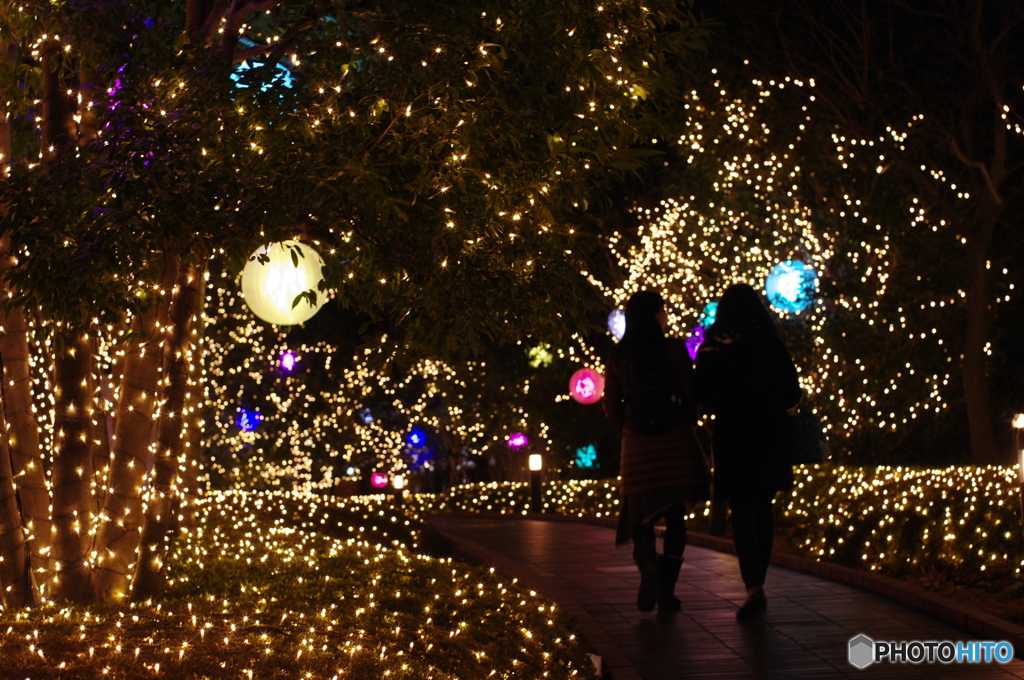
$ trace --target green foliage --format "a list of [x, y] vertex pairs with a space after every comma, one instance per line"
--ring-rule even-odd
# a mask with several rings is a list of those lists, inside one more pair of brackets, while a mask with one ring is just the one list
[[[46, 272], [66, 264], [59, 244], [78, 252], [97, 231], [116, 256], [123, 282], [151, 280], [147, 256], [164, 249], [199, 258], [221, 249], [237, 263], [261, 243], [301, 234], [324, 245], [329, 286], [340, 301], [403, 326], [406, 341], [439, 352], [481, 348], [484, 339], [506, 341], [526, 333], [560, 336], [579, 324], [580, 264], [591, 244], [576, 228], [588, 208], [600, 205], [611, 181], [636, 172], [653, 153], [642, 146], [665, 125], [689, 51], [703, 47], [703, 26], [676, 2], [627, 0], [601, 5], [530, 1], [515, 6], [484, 0], [471, 3], [282, 3], [249, 18], [237, 44], [197, 45], [183, 33], [183, 3], [111, 3], [106, 13], [39, 4], [37, 32], [45, 25], [72, 44], [67, 66], [87, 66], [96, 86], [81, 88], [99, 117], [101, 137], [40, 165], [30, 153], [1, 188], [13, 207], [0, 222], [17, 252], [32, 252], [15, 267], [20, 302], [43, 308], [47, 318], [79, 322], [88, 296], [112, 282], [112, 266], [71, 268], [89, 280], [76, 290], [47, 281]], [[3, 88], [23, 94], [13, 119], [23, 145], [37, 133], [22, 122], [40, 114], [40, 93], [26, 73]], [[135, 305], [127, 283], [96, 300], [101, 314], [117, 314]], [[273, 83], [278, 62], [292, 71], [292, 89]], [[230, 77], [243, 54], [255, 65], [237, 75], [241, 89]], [[16, 68], [39, 66], [35, 56], [23, 48]]]

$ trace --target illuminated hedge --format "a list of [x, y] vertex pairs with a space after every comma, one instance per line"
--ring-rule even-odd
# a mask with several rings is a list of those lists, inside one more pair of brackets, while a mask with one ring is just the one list
[[[788, 533], [795, 546], [809, 556], [851, 566], [896, 574], [919, 572], [929, 569], [980, 571], [991, 570], [1020, 573], [1024, 549], [1016, 468], [963, 466], [940, 469], [918, 469], [885, 466], [869, 468], [802, 466], [795, 469], [796, 483], [788, 499], [781, 496], [777, 502], [780, 529]], [[492, 483], [461, 486], [436, 497], [424, 495], [416, 498], [422, 510], [527, 513], [529, 506], [528, 484]], [[544, 486], [543, 512], [575, 516], [609, 517], [618, 514], [617, 480], [550, 482]], [[703, 521], [709, 514], [707, 503], [690, 509], [690, 519]]]

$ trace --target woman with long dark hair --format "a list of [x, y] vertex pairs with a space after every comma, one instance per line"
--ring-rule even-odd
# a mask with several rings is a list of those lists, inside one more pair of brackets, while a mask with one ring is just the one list
[[713, 412], [714, 499], [729, 502], [734, 540], [742, 577], [747, 589], [747, 599], [736, 614], [741, 619], [756, 617], [767, 607], [767, 600], [763, 588], [774, 537], [773, 501], [777, 492], [792, 488], [793, 477], [788, 448], [791, 435], [787, 410], [798, 403], [801, 394], [794, 365], [771, 314], [756, 291], [748, 284], [735, 284], [726, 289], [719, 302], [715, 322], [708, 330], [698, 353], [694, 379], [696, 401]]
[[[633, 556], [642, 577], [637, 602], [640, 611], [650, 611], [656, 606], [663, 611], [678, 611], [682, 605], [673, 592], [682, 563], [686, 539], [685, 506], [708, 499], [710, 476], [708, 465], [694, 435], [695, 410], [691, 386], [692, 365], [683, 340], [666, 337], [667, 315], [661, 295], [650, 290], [634, 294], [626, 304], [626, 333], [608, 358], [604, 410], [613, 428], [622, 435], [620, 492], [621, 506], [616, 542], [617, 546], [633, 541]], [[666, 526], [662, 555], [657, 555], [654, 524], [663, 518]]]

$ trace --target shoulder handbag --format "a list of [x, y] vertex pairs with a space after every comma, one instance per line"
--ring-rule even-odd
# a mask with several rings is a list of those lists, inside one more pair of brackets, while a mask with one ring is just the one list
[[794, 465], [813, 464], [823, 463], [830, 458], [831, 454], [830, 448], [820, 420], [811, 410], [800, 403], [792, 414], [788, 416], [791, 433], [790, 452], [790, 463]]

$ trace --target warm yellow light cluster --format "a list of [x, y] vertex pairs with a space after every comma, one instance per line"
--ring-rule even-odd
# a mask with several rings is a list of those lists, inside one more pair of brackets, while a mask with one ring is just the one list
[[268, 678], [281, 676], [326, 680], [356, 677], [400, 677], [446, 680], [457, 676], [563, 678], [586, 677], [590, 662], [556, 606], [493, 571], [419, 554], [423, 522], [408, 515], [390, 497], [366, 497], [342, 502], [309, 494], [212, 492], [199, 505], [197, 528], [177, 542], [167, 567], [168, 591], [159, 602], [96, 610], [48, 605], [32, 610], [0, 612], [0, 647], [4, 674], [19, 678], [164, 676]]
[[[664, 200], [659, 207], [641, 212], [637, 238], [615, 233], [608, 245], [624, 276], [621, 285], [609, 286], [588, 272], [583, 272], [612, 305], [622, 307], [631, 294], [642, 289], [656, 289], [667, 299], [670, 328], [676, 336], [689, 337], [707, 303], [716, 300], [730, 283], [747, 282], [761, 290], [771, 266], [791, 258], [812, 265], [817, 273], [819, 293], [810, 308], [798, 313], [774, 310], [785, 323], [798, 323], [811, 340], [798, 368], [803, 390], [819, 408], [819, 415], [833, 434], [842, 436], [865, 426], [890, 433], [929, 411], [939, 413], [949, 406], [950, 383], [958, 360], [956, 329], [942, 319], [947, 307], [963, 305], [966, 293], [961, 288], [954, 296], [935, 291], [923, 300], [903, 301], [903, 291], [891, 285], [896, 262], [890, 237], [893, 230], [925, 228], [937, 232], [945, 223], [935, 223], [916, 198], [907, 223], [871, 225], [865, 196], [813, 196], [814, 206], [808, 205], [806, 173], [796, 149], [812, 120], [813, 84], [789, 79], [754, 83], [761, 90], [753, 103], [729, 97], [720, 82], [715, 84], [721, 99], [705, 102], [694, 90], [688, 100], [689, 123], [679, 141], [691, 164], [718, 163], [711, 199], [698, 200], [696, 196]], [[879, 347], [849, 340], [858, 327], [867, 332], [889, 332], [894, 342], [927, 343], [929, 362], [921, 367], [921, 350], [887, 374], [869, 366]], [[794, 129], [772, 128], [759, 115], [786, 86], [804, 96], [803, 119]], [[855, 154], [876, 154], [874, 141], [850, 139], [834, 133], [832, 154], [843, 168]], [[905, 139], [920, 115], [903, 130], [889, 130], [895, 142]], [[848, 330], [838, 334], [827, 327], [840, 313]], [[961, 201], [970, 196], [933, 171]], [[849, 238], [853, 222], [860, 237]], [[884, 157], [879, 155], [879, 172], [883, 171]]]
[[[388, 342], [355, 358], [341, 357], [329, 342], [289, 345], [288, 332], [262, 323], [247, 310], [237, 294], [237, 284], [227, 272], [213, 266], [206, 304], [218, 310], [205, 336], [206, 376], [214, 416], [207, 440], [215, 455], [209, 463], [214, 476], [262, 487], [282, 487], [299, 490], [332, 489], [341, 479], [376, 471], [390, 476], [431, 469], [436, 460], [414, 462], [406, 438], [413, 426], [442, 435], [455, 456], [463, 448], [475, 454], [502, 446], [511, 432], [527, 432], [535, 450], [550, 450], [547, 424], [532, 419], [519, 398], [531, 389], [528, 380], [520, 385], [494, 385], [485, 360], [450, 364], [434, 359], [421, 359], [401, 374], [393, 369], [397, 348]], [[236, 422], [238, 408], [252, 409], [257, 401], [263, 404], [261, 425], [251, 432], [241, 431]], [[298, 356], [297, 368], [291, 375], [278, 368], [279, 356], [290, 350]], [[500, 392], [504, 409], [497, 413], [484, 395]], [[310, 380], [311, 374], [323, 372], [328, 380]]]

